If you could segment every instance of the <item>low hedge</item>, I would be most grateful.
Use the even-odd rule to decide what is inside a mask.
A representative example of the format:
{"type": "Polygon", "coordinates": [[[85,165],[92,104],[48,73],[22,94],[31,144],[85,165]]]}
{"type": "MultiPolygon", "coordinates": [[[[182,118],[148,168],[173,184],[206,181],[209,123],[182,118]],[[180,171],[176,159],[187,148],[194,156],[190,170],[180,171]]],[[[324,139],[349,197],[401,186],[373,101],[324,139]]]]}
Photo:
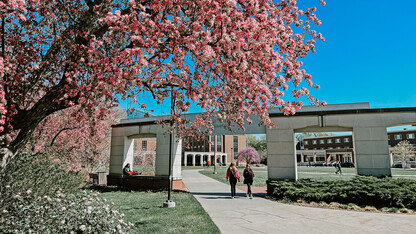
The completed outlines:
{"type": "Polygon", "coordinates": [[[302,179],[295,182],[271,182],[270,184],[273,189],[272,196],[277,199],[295,202],[301,200],[308,202],[327,202],[325,203],[337,202],[343,204],[353,203],[360,206],[373,206],[378,208],[387,207],[406,208],[416,210],[416,181],[407,179],[380,178],[361,176],[357,176],[350,180],[346,181],[341,180],[320,182],[307,179],[302,179]]]}

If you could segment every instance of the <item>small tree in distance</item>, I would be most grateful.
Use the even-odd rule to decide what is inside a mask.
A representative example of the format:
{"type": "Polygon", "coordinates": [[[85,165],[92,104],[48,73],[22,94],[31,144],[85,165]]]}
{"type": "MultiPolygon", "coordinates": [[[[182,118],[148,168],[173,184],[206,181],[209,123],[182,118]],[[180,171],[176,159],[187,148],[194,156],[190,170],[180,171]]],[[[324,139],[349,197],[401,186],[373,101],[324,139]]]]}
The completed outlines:
{"type": "Polygon", "coordinates": [[[405,169],[406,163],[407,160],[410,159],[416,155],[416,152],[414,147],[406,140],[400,142],[394,147],[393,152],[393,154],[397,156],[401,160],[402,164],[402,168],[405,169]]]}
{"type": "Polygon", "coordinates": [[[239,151],[237,157],[239,162],[243,160],[247,162],[249,165],[249,163],[259,161],[257,160],[261,157],[255,149],[251,147],[247,147],[239,151]]]}

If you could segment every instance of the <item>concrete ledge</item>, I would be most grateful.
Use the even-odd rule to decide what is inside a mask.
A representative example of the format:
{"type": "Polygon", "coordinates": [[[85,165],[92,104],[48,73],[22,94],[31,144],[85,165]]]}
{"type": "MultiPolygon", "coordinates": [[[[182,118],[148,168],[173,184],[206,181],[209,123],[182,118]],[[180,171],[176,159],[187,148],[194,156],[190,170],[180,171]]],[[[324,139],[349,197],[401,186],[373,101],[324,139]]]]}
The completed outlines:
{"type": "MultiPolygon", "coordinates": [[[[120,174],[108,174],[107,177],[107,186],[119,186],[125,188],[136,190],[169,190],[169,176],[153,176],[137,175],[127,176],[120,174]]],[[[173,177],[172,184],[172,190],[177,190],[188,191],[182,181],[182,177],[173,177]]]]}

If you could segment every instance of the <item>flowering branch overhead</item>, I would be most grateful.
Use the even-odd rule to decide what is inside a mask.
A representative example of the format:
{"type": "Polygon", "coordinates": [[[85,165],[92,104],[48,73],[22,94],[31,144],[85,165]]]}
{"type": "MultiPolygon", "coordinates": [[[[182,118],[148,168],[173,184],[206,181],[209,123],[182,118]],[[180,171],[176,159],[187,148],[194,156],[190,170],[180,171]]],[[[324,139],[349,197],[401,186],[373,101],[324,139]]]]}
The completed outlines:
{"type": "Polygon", "coordinates": [[[271,107],[277,107],[286,114],[292,114],[304,104],[300,101],[288,102],[282,98],[289,88],[289,83],[293,84],[292,95],[297,98],[304,96],[317,105],[323,104],[309,94],[309,87],[318,88],[311,80],[312,76],[303,69],[300,59],[315,50],[315,40],[324,40],[321,34],[312,29],[311,24],[321,24],[315,13],[315,7],[304,10],[299,10],[295,0],[268,1],[260,0],[200,0],[190,1],[184,0],[122,1],[100,0],[64,0],[60,1],[14,0],[0,3],[2,50],[0,62],[0,136],[13,135],[13,141],[2,144],[14,151],[23,146],[38,124],[51,113],[77,105],[84,109],[92,117],[97,103],[104,103],[107,109],[116,104],[119,98],[133,97],[139,106],[147,106],[143,101],[136,98],[139,93],[151,93],[156,101],[160,103],[166,98],[174,98],[175,114],[170,117],[177,127],[179,135],[187,135],[202,127],[207,134],[213,130],[212,118],[216,118],[229,127],[233,122],[242,129],[245,120],[251,122],[248,115],[257,114],[262,124],[272,125],[267,110],[271,107]],[[206,111],[190,124],[181,114],[187,113],[193,103],[206,111]]]}

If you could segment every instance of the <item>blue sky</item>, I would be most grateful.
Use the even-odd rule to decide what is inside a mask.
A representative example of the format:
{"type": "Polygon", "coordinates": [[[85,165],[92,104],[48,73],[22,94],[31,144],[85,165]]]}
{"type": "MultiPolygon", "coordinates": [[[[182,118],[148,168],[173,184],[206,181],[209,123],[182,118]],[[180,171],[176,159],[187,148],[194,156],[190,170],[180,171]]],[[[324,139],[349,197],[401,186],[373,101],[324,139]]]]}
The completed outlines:
{"type": "MultiPolygon", "coordinates": [[[[322,22],[321,26],[314,28],[325,36],[325,42],[316,42],[316,53],[312,53],[303,59],[306,71],[312,75],[314,83],[318,84],[322,87],[318,90],[311,89],[311,93],[320,100],[325,101],[329,104],[361,102],[369,102],[372,108],[416,106],[416,30],[414,16],[414,12],[416,8],[416,0],[403,0],[394,2],[385,0],[326,0],[326,6],[319,5],[319,0],[297,0],[301,10],[307,7],[317,6],[317,16],[322,22]]],[[[168,114],[170,101],[166,100],[164,104],[155,107],[155,115],[168,114]]],[[[152,102],[150,96],[145,98],[148,103],[152,102]]],[[[200,112],[197,108],[192,112],[200,112]]],[[[126,107],[125,102],[122,106],[126,107]]]]}
{"type": "MultiPolygon", "coordinates": [[[[320,85],[321,89],[312,91],[314,95],[321,100],[325,100],[328,104],[359,102],[370,102],[371,108],[392,107],[402,107],[415,106],[416,102],[416,31],[414,13],[416,6],[416,1],[412,0],[393,1],[381,0],[327,0],[326,6],[318,6],[317,15],[323,24],[316,29],[325,36],[325,42],[318,42],[316,46],[316,53],[311,54],[304,59],[304,67],[312,76],[314,82],[320,85]]],[[[299,0],[300,5],[312,4],[318,0],[299,0]]]]}

